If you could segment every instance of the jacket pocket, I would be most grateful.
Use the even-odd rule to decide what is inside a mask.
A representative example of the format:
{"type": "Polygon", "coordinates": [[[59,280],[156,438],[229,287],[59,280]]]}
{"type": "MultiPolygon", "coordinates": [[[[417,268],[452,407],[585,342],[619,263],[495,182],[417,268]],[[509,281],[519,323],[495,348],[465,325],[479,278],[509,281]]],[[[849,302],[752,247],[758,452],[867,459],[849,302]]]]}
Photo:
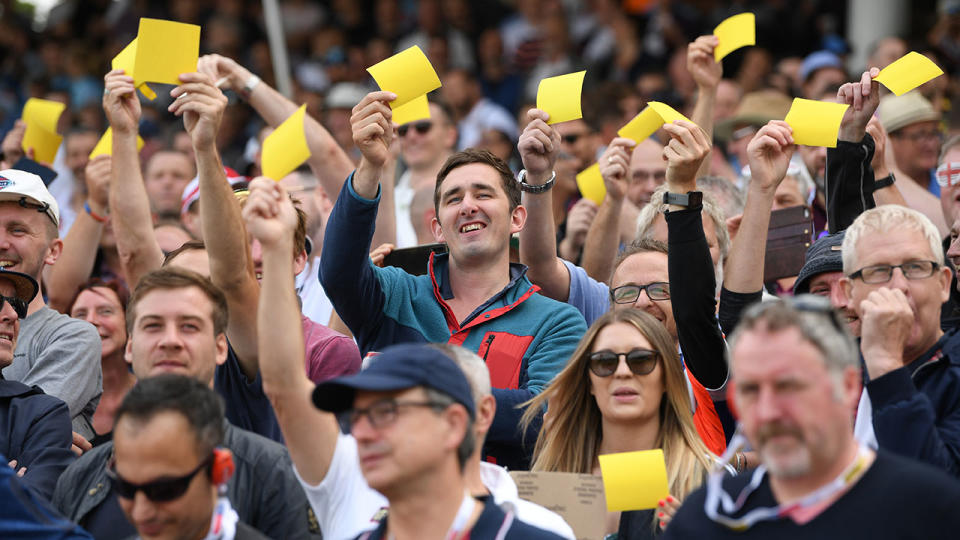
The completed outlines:
{"type": "Polygon", "coordinates": [[[492,387],[502,389],[517,389],[523,367],[523,358],[534,336],[520,336],[505,332],[491,332],[485,332],[477,355],[483,358],[489,369],[492,387]]]}

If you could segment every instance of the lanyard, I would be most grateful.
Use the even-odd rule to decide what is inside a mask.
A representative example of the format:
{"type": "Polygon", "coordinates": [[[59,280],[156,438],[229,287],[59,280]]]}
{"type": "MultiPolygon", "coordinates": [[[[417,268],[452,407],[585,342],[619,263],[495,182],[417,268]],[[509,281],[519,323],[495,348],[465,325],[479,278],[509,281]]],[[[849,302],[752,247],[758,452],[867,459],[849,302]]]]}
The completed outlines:
{"type": "MultiPolygon", "coordinates": [[[[722,487],[723,470],[715,466],[707,481],[707,488],[704,509],[710,519],[736,531],[743,531],[761,521],[779,519],[798,509],[816,505],[843,491],[858,480],[866,470],[871,455],[869,449],[860,443],[856,458],[834,480],[796,501],[787,505],[779,505],[772,507],[762,507],[751,510],[739,518],[729,517],[742,509],[748,497],[755,491],[762,481],[767,468],[760,466],[754,472],[750,482],[737,496],[735,501],[722,487]],[[719,513],[721,503],[723,514],[719,513]]],[[[739,451],[747,440],[738,432],[734,437],[720,461],[722,463],[728,462],[734,452],[739,451]]]]}
{"type": "MultiPolygon", "coordinates": [[[[469,523],[473,513],[477,501],[466,491],[464,497],[452,524],[445,537],[448,540],[453,540],[460,536],[469,523]]],[[[395,535],[390,534],[387,540],[395,540],[395,535]]],[[[361,538],[367,539],[370,534],[369,532],[361,538]]]]}
{"type": "Polygon", "coordinates": [[[237,524],[239,520],[237,512],[232,507],[229,501],[225,496],[219,497],[212,516],[211,523],[208,533],[204,540],[233,540],[235,536],[237,524]]]}

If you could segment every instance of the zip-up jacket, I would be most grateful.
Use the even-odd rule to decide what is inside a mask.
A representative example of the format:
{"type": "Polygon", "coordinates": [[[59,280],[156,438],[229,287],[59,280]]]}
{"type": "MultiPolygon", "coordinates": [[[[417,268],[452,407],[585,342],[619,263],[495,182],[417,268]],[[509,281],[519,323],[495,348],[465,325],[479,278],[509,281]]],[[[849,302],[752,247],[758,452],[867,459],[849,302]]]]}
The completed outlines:
{"type": "Polygon", "coordinates": [[[824,176],[828,229],[831,235],[847,229],[861,213],[877,206],[873,197],[875,178],[871,164],[875,148],[875,143],[870,134],[866,134],[860,142],[853,142],[838,140],[836,148],[828,148],[824,176]]]}
{"type": "Polygon", "coordinates": [[[427,275],[413,276],[397,268],[377,268],[368,258],[379,199],[364,199],[353,191],[351,174],[338,197],[327,225],[320,271],[320,280],[337,312],[356,337],[362,356],[401,342],[451,343],[475,352],[487,362],[497,406],[496,415],[487,437],[485,452],[489,460],[511,468],[525,468],[531,451],[535,433],[524,438],[518,429],[522,410],[516,407],[540,392],[565,365],[586,330],[585,321],[576,309],[536,293],[539,289],[525,277],[526,266],[511,264],[509,284],[459,322],[446,302],[454,297],[448,271],[448,254],[431,256],[427,275]]]}

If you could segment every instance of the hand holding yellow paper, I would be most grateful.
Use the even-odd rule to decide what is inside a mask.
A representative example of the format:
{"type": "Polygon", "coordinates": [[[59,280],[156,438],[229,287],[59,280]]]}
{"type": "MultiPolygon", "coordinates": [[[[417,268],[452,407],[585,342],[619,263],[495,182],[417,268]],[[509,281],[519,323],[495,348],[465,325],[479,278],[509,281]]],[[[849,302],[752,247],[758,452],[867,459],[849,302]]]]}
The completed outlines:
{"type": "Polygon", "coordinates": [[[35,98],[29,98],[23,109],[22,118],[27,125],[22,142],[22,147],[25,152],[32,147],[34,154],[34,160],[40,163],[52,164],[63,137],[56,132],[59,119],[66,107],[63,103],[54,101],[35,98]]]}
{"type": "MultiPolygon", "coordinates": [[[[88,157],[91,160],[97,156],[102,155],[112,155],[112,128],[108,128],[102,136],[88,157]]],[[[140,151],[145,144],[143,139],[138,134],[137,139],[137,150],[140,151]]]]}
{"type": "Polygon", "coordinates": [[[122,69],[126,75],[133,77],[135,85],[141,93],[150,100],[154,100],[157,94],[147,85],[137,78],[134,69],[137,47],[137,38],[134,38],[125,48],[112,59],[111,66],[112,69],[122,69]]]}
{"type": "Polygon", "coordinates": [[[606,193],[605,185],[597,163],[594,164],[577,174],[576,181],[581,195],[599,205],[602,203],[606,193]]]}
{"type": "Polygon", "coordinates": [[[134,77],[136,82],[153,82],[180,85],[178,77],[181,73],[196,72],[199,54],[200,26],[158,19],[141,18],[134,54],[134,77]]]}
{"type": "Polygon", "coordinates": [[[834,148],[837,144],[838,133],[844,113],[849,106],[844,104],[795,98],[791,107],[784,120],[791,126],[794,143],[800,145],[819,146],[834,148]]]}
{"type": "Polygon", "coordinates": [[[393,109],[392,114],[392,122],[398,125],[401,125],[420,120],[427,119],[431,117],[427,95],[425,94],[411,100],[405,104],[393,109]]]}
{"type": "Polygon", "coordinates": [[[302,105],[264,140],[263,146],[261,167],[264,176],[279,181],[306,161],[311,155],[305,136],[305,129],[304,125],[306,105],[302,105]]]}
{"type": "Polygon", "coordinates": [[[662,449],[600,455],[599,459],[606,497],[608,511],[626,511],[656,508],[659,500],[668,496],[669,490],[664,458],[662,449]]]}
{"type": "Polygon", "coordinates": [[[395,93],[398,97],[391,103],[391,107],[395,109],[427,93],[440,87],[441,83],[433,67],[421,49],[417,46],[413,46],[382,61],[366,69],[377,83],[381,90],[395,93]]]}
{"type": "Polygon", "coordinates": [[[660,102],[653,101],[648,103],[648,106],[618,131],[618,135],[633,140],[638,143],[649,137],[665,123],[671,123],[676,120],[680,120],[691,121],[668,105],[660,102]]]}
{"type": "Polygon", "coordinates": [[[548,124],[554,124],[582,118],[581,105],[581,95],[583,82],[586,70],[568,74],[542,79],[539,84],[537,95],[537,108],[550,114],[548,124]]]}
{"type": "Polygon", "coordinates": [[[914,51],[912,51],[889,65],[880,72],[875,79],[892,91],[895,95],[899,96],[943,74],[943,70],[927,57],[914,51]]]}
{"type": "Polygon", "coordinates": [[[755,33],[756,27],[754,13],[742,13],[728,18],[722,22],[714,29],[713,34],[718,38],[719,44],[714,48],[715,61],[719,62],[726,56],[735,50],[745,46],[755,45],[756,41],[755,33]]]}

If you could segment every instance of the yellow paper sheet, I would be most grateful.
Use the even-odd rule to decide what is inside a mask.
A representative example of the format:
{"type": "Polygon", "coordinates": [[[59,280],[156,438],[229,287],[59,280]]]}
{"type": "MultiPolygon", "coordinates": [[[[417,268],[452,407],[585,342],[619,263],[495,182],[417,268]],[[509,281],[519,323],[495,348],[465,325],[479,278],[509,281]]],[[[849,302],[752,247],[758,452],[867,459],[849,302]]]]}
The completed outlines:
{"type": "Polygon", "coordinates": [[[726,56],[735,50],[745,46],[751,46],[756,44],[755,29],[755,17],[753,13],[742,13],[728,18],[722,22],[714,29],[713,34],[718,38],[719,44],[714,48],[715,61],[719,62],[726,56]]]}
{"type": "Polygon", "coordinates": [[[899,96],[943,74],[943,70],[923,54],[911,51],[882,70],[875,79],[892,91],[895,95],[899,96]]]}
{"type": "Polygon", "coordinates": [[[377,83],[381,90],[395,93],[398,97],[391,103],[391,107],[395,109],[427,93],[440,87],[441,83],[435,70],[426,56],[418,46],[412,46],[366,69],[377,83]]]}
{"type": "Polygon", "coordinates": [[[112,69],[123,69],[125,74],[134,78],[134,83],[142,94],[150,100],[156,99],[156,93],[147,85],[138,80],[134,72],[134,68],[137,46],[137,38],[134,38],[125,48],[112,59],[111,66],[112,69]]]}
{"type": "Polygon", "coordinates": [[[549,114],[549,125],[582,118],[581,105],[581,92],[586,70],[568,74],[542,79],[539,84],[536,101],[538,109],[545,111],[549,114]]]}
{"type": "Polygon", "coordinates": [[[141,18],[135,51],[134,71],[135,82],[153,82],[180,85],[178,76],[183,73],[196,72],[199,54],[200,26],[158,19],[141,18]]]}
{"type": "Polygon", "coordinates": [[[63,103],[35,98],[29,98],[25,105],[22,114],[22,118],[27,124],[23,139],[22,146],[24,152],[33,147],[35,161],[45,164],[52,164],[62,140],[61,136],[57,133],[57,125],[60,117],[66,107],[63,103]]]}
{"type": "Polygon", "coordinates": [[[653,101],[648,103],[648,106],[617,132],[619,136],[631,139],[638,143],[644,140],[650,136],[665,123],[681,120],[690,121],[689,119],[668,105],[660,102],[653,101]]]}
{"type": "Polygon", "coordinates": [[[839,128],[844,114],[849,105],[836,103],[795,98],[789,111],[784,119],[792,128],[794,142],[799,145],[820,146],[831,148],[836,147],[839,128]]]}
{"type": "MultiPolygon", "coordinates": [[[[101,155],[112,155],[112,128],[108,128],[102,136],[88,157],[91,161],[95,157],[101,155]]],[[[137,150],[140,151],[145,144],[143,139],[138,134],[137,139],[137,150]]]]}
{"type": "Polygon", "coordinates": [[[398,125],[402,125],[408,123],[420,120],[428,119],[432,116],[430,114],[429,103],[426,94],[425,94],[414,99],[403,105],[394,108],[392,112],[392,122],[398,125]]]}
{"type": "Polygon", "coordinates": [[[605,196],[606,191],[602,176],[599,170],[599,165],[595,163],[586,169],[577,174],[576,181],[581,195],[599,205],[601,204],[605,196]]]}
{"type": "Polygon", "coordinates": [[[606,497],[608,511],[626,511],[656,508],[659,500],[666,498],[669,493],[664,457],[661,449],[600,455],[599,459],[606,497]]]}
{"type": "Polygon", "coordinates": [[[306,105],[302,105],[264,140],[262,152],[262,161],[261,166],[264,176],[279,181],[302,164],[311,154],[305,136],[304,122],[306,105]]]}

